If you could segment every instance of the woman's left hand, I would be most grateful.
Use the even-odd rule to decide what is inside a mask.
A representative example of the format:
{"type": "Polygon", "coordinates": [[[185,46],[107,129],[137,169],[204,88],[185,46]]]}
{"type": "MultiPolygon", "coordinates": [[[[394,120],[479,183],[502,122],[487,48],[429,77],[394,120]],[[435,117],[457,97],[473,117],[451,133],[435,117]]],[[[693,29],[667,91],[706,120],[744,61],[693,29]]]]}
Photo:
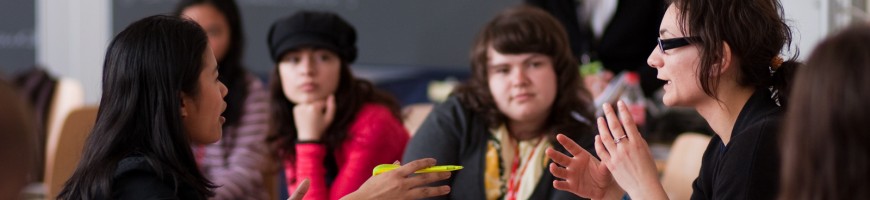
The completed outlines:
{"type": "Polygon", "coordinates": [[[595,144],[596,150],[601,160],[607,167],[616,181],[630,196],[641,197],[647,197],[651,199],[668,199],[659,181],[656,168],[647,144],[640,134],[634,121],[625,104],[621,101],[618,102],[619,117],[610,104],[604,104],[603,109],[606,118],[602,117],[598,117],[599,136],[596,136],[596,140],[595,144]]]}

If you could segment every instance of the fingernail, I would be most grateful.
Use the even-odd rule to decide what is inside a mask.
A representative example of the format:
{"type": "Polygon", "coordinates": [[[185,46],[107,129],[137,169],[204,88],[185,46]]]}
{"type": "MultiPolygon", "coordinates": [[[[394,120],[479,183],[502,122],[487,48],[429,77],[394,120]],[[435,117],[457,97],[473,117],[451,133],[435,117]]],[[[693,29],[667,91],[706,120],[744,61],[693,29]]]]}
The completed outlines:
{"type": "Polygon", "coordinates": [[[442,186],[440,190],[445,193],[449,193],[451,189],[450,186],[442,186]]]}

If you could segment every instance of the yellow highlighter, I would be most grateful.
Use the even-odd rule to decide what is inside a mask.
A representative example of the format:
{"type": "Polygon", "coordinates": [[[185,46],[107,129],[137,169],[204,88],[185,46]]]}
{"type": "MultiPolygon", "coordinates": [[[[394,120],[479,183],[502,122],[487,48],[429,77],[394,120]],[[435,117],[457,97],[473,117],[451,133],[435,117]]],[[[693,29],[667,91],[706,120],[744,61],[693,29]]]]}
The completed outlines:
{"type": "MultiPolygon", "coordinates": [[[[463,168],[462,166],[452,165],[443,165],[439,166],[434,166],[419,170],[414,173],[421,173],[442,172],[446,172],[459,170],[463,168]]],[[[383,164],[376,166],[373,170],[373,176],[398,168],[401,165],[393,164],[383,164]]]]}

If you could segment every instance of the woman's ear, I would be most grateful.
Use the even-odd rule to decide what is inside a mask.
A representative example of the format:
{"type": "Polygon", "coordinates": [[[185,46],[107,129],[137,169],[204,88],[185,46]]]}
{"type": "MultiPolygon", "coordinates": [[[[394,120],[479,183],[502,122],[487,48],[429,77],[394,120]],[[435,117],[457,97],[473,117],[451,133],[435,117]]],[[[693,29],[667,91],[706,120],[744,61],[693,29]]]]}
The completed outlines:
{"type": "Polygon", "coordinates": [[[182,92],[179,95],[181,99],[180,105],[180,109],[181,117],[184,118],[188,116],[188,111],[186,110],[190,109],[190,106],[189,106],[192,99],[186,93],[182,92]]]}
{"type": "Polygon", "coordinates": [[[718,75],[722,75],[724,74],[732,68],[734,63],[733,64],[734,59],[732,56],[732,54],[730,46],[727,42],[723,41],[722,48],[722,57],[720,63],[720,69],[718,75]]]}

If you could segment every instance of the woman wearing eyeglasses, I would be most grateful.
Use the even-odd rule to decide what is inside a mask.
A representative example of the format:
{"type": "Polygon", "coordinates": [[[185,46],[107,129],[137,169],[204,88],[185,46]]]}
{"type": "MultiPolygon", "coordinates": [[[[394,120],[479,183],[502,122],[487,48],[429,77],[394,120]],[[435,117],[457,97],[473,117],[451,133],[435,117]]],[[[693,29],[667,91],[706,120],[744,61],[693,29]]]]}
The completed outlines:
{"type": "MultiPolygon", "coordinates": [[[[716,133],[704,153],[700,172],[693,184],[692,199],[774,199],[779,187],[779,157],[777,139],[780,119],[787,101],[788,83],[799,63],[792,60],[784,61],[779,55],[784,46],[791,43],[791,31],[781,17],[782,9],[778,0],[674,0],[667,10],[660,27],[659,45],[650,54],[647,64],[658,70],[658,78],[665,81],[663,101],[665,105],[693,107],[702,115],[716,133]]],[[[649,199],[668,199],[661,184],[647,144],[638,132],[635,124],[624,104],[619,102],[616,110],[610,105],[604,104],[605,116],[597,120],[600,135],[596,137],[596,149],[600,162],[561,135],[558,140],[575,156],[571,157],[551,150],[546,153],[559,165],[551,164],[550,171],[565,181],[554,181],[554,187],[588,198],[609,198],[627,195],[649,199]]]]}

